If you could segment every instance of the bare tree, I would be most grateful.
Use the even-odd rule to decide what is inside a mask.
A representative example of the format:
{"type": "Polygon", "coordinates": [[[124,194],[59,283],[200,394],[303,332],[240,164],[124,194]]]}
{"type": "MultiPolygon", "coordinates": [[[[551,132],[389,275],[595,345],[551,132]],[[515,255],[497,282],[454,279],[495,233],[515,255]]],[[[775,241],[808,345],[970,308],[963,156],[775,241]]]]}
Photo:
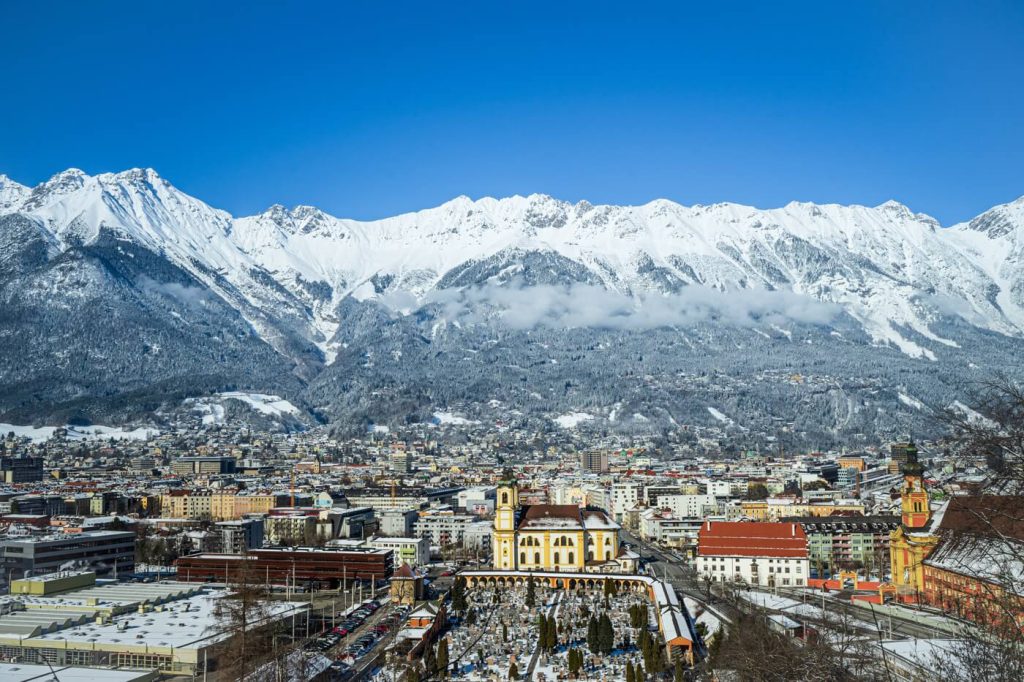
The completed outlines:
{"type": "Polygon", "coordinates": [[[959,585],[943,585],[932,598],[942,608],[966,620],[958,640],[935,656],[932,667],[941,672],[942,680],[1024,680],[1024,504],[1024,386],[1002,375],[979,384],[967,408],[948,408],[940,412],[940,419],[952,429],[951,452],[962,457],[984,458],[990,474],[985,485],[965,496],[953,496],[943,516],[939,544],[927,563],[970,578],[968,591],[959,585]]]}
{"type": "Polygon", "coordinates": [[[243,680],[274,652],[274,635],[268,625],[271,613],[269,603],[269,589],[247,560],[243,559],[226,580],[231,590],[230,594],[218,600],[214,612],[219,627],[226,636],[214,650],[218,670],[223,679],[243,680]]]}

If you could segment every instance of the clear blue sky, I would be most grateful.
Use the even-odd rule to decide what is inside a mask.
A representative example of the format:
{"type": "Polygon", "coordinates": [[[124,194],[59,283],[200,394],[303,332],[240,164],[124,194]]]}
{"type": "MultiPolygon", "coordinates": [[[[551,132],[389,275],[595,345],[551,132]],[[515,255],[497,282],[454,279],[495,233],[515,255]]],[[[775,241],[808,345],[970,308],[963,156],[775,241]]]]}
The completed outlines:
{"type": "Polygon", "coordinates": [[[872,204],[895,198],[948,224],[1024,194],[1024,2],[683,3],[381,2],[147,2],[7,2],[0,14],[0,172],[32,185],[69,166],[92,173],[153,166],[181,189],[236,214],[256,213],[273,203],[316,205],[338,215],[368,219],[435,205],[460,194],[474,197],[542,192],[573,201],[641,203],[661,196],[689,204],[735,201],[768,207],[796,200],[872,204]]]}

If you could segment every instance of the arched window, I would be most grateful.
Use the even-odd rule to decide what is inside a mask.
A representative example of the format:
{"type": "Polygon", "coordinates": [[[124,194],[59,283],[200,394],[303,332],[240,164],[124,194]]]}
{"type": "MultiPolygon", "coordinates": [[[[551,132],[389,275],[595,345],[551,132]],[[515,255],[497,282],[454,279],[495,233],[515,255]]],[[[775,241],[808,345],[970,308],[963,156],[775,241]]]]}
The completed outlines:
{"type": "Polygon", "coordinates": [[[507,505],[509,500],[507,492],[503,492],[502,495],[502,504],[507,505]]]}
{"type": "Polygon", "coordinates": [[[534,559],[534,563],[539,564],[540,564],[541,561],[539,552],[535,552],[534,559]]]}
{"type": "Polygon", "coordinates": [[[526,553],[521,551],[520,556],[520,563],[525,564],[526,562],[526,553]]]}
{"type": "Polygon", "coordinates": [[[553,555],[554,557],[554,564],[557,564],[556,565],[560,563],[560,554],[557,550],[553,555]]]}
{"type": "Polygon", "coordinates": [[[570,551],[568,553],[568,563],[570,564],[574,564],[574,552],[570,551]]]}

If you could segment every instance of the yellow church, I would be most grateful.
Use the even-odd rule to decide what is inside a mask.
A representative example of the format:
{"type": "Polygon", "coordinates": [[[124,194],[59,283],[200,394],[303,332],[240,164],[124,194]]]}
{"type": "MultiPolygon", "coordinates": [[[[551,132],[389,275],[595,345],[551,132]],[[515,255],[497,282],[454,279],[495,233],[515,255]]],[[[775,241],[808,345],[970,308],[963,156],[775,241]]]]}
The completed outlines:
{"type": "Polygon", "coordinates": [[[583,509],[575,505],[551,505],[545,504],[520,506],[517,485],[511,479],[500,482],[497,492],[493,538],[493,567],[497,569],[581,572],[635,572],[638,556],[633,552],[620,548],[619,541],[620,526],[603,511],[583,509]]]}
{"type": "Polygon", "coordinates": [[[918,461],[916,448],[911,444],[907,451],[907,461],[902,465],[903,480],[901,491],[901,509],[902,525],[890,534],[890,561],[892,582],[900,596],[916,598],[923,590],[924,578],[924,561],[936,546],[939,539],[932,530],[933,520],[929,505],[929,498],[923,479],[923,468],[918,461]]]}

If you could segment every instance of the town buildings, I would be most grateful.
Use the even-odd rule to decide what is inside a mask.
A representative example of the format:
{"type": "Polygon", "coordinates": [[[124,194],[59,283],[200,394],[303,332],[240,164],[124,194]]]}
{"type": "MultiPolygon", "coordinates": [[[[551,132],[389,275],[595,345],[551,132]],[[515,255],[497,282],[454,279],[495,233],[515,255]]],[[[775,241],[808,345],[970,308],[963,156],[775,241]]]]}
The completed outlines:
{"type": "Polygon", "coordinates": [[[127,575],[135,569],[135,533],[123,531],[99,530],[76,533],[52,533],[44,536],[24,537],[9,537],[0,539],[0,569],[7,580],[70,569],[88,569],[102,576],[127,575]]]}

